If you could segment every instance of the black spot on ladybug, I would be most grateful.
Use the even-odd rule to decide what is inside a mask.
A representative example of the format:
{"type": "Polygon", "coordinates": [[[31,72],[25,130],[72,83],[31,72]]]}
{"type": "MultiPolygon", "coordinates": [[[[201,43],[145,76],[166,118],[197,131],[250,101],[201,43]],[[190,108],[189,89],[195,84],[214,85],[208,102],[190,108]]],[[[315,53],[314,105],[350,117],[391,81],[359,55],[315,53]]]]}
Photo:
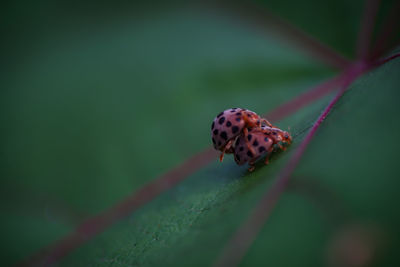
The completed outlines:
{"type": "Polygon", "coordinates": [[[239,118],[236,118],[236,121],[240,122],[241,120],[240,116],[239,118]]]}
{"type": "Polygon", "coordinates": [[[246,152],[247,156],[252,157],[253,157],[253,153],[251,151],[247,151],[247,154],[246,152]]]}
{"type": "Polygon", "coordinates": [[[222,112],[218,114],[217,117],[218,118],[224,114],[224,112],[222,112]]]}
{"type": "Polygon", "coordinates": [[[250,135],[249,133],[247,138],[249,142],[250,140],[251,142],[252,137],[251,133],[250,135]]]}
{"type": "Polygon", "coordinates": [[[224,123],[225,119],[225,117],[221,117],[218,122],[219,122],[220,126],[221,125],[224,123]]]}
{"type": "Polygon", "coordinates": [[[240,160],[240,156],[236,154],[235,155],[235,160],[239,162],[240,160]]]}
{"type": "Polygon", "coordinates": [[[263,134],[267,135],[270,135],[270,132],[266,132],[263,134]]]}
{"type": "Polygon", "coordinates": [[[211,130],[213,130],[215,126],[215,123],[214,120],[211,126],[211,130]]]}
{"type": "Polygon", "coordinates": [[[239,127],[237,126],[233,126],[232,129],[232,133],[234,134],[238,132],[239,131],[239,127]]]}
{"type": "Polygon", "coordinates": [[[239,116],[243,114],[241,112],[237,112],[236,115],[239,116]]]}
{"type": "Polygon", "coordinates": [[[269,138],[267,136],[266,138],[265,136],[264,141],[269,142],[269,138]]]}
{"type": "Polygon", "coordinates": [[[236,139],[235,145],[236,147],[239,143],[239,139],[240,138],[236,139]]]}
{"type": "Polygon", "coordinates": [[[244,147],[242,146],[238,149],[241,151],[245,150],[244,149],[244,147]]]}
{"type": "Polygon", "coordinates": [[[233,124],[229,121],[227,121],[226,126],[229,127],[233,124]]]}
{"type": "Polygon", "coordinates": [[[233,113],[237,110],[234,108],[229,111],[232,113],[233,113]]]}
{"type": "Polygon", "coordinates": [[[256,139],[253,143],[253,146],[258,146],[259,144],[257,140],[256,139]]]}
{"type": "Polygon", "coordinates": [[[278,133],[274,132],[271,134],[275,135],[278,133]]]}
{"type": "Polygon", "coordinates": [[[212,138],[212,141],[215,146],[216,142],[214,138],[212,138]]]}
{"type": "Polygon", "coordinates": [[[218,129],[215,129],[213,132],[214,135],[218,135],[218,131],[219,133],[218,129]]]}
{"type": "Polygon", "coordinates": [[[222,139],[227,140],[227,134],[224,130],[223,132],[221,132],[220,136],[222,137],[220,138],[224,138],[222,139]]]}
{"type": "Polygon", "coordinates": [[[265,147],[261,146],[260,146],[258,150],[259,150],[260,153],[264,151],[265,151],[265,147]]]}
{"type": "Polygon", "coordinates": [[[251,113],[247,113],[248,118],[249,117],[252,117],[252,114],[251,113]]]}

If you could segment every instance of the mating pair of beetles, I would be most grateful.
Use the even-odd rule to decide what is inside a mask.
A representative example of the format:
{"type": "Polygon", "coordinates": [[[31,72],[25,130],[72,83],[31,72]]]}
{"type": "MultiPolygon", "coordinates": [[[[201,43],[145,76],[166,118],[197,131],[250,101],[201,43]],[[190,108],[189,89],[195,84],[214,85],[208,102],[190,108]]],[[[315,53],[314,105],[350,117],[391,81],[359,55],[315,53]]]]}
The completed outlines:
{"type": "Polygon", "coordinates": [[[255,162],[266,154],[265,164],[268,164],[269,158],[274,149],[278,148],[285,150],[287,145],[291,144],[292,138],[289,133],[274,126],[267,120],[261,117],[254,112],[246,109],[236,108],[232,108],[224,111],[216,116],[211,126],[211,132],[213,145],[215,149],[221,151],[220,160],[221,162],[225,154],[233,153],[235,161],[238,165],[242,165],[248,162],[249,166],[249,171],[255,170],[255,162]]]}

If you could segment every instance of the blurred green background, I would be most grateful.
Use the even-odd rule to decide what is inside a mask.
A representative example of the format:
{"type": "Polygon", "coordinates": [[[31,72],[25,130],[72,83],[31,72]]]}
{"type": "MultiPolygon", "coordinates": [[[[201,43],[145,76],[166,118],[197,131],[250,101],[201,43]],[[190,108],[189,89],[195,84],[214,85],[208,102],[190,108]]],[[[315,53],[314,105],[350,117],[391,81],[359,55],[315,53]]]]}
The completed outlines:
{"type": "MultiPolygon", "coordinates": [[[[115,204],[168,170],[210,145],[210,125],[215,115],[230,107],[245,107],[262,115],[339,72],[311,56],[300,46],[264,25],[254,25],[231,10],[230,4],[166,2],[143,3],[80,1],[12,1],[0,11],[3,30],[0,103],[2,128],[1,135],[1,256],[4,265],[15,264],[69,233],[83,220],[115,204]]],[[[373,250],[370,262],[380,266],[396,266],[395,250],[400,244],[398,229],[400,216],[396,212],[398,177],[396,162],[400,129],[398,116],[399,61],[395,60],[360,78],[326,120],[295,174],[292,184],[244,260],[242,265],[305,266],[337,265],[331,258],[340,259],[345,253],[332,248],[342,232],[362,244],[373,250]]],[[[249,174],[228,156],[222,164],[214,162],[80,248],[59,264],[68,266],[209,265],[214,261],[229,237],[261,196],[328,101],[329,95],[276,124],[285,129],[289,128],[296,137],[291,149],[274,157],[270,165],[249,174]]],[[[361,1],[257,1],[259,7],[265,7],[350,58],[354,58],[356,40],[365,3],[361,1]]],[[[382,1],[377,22],[379,27],[395,1],[382,1]]]]}

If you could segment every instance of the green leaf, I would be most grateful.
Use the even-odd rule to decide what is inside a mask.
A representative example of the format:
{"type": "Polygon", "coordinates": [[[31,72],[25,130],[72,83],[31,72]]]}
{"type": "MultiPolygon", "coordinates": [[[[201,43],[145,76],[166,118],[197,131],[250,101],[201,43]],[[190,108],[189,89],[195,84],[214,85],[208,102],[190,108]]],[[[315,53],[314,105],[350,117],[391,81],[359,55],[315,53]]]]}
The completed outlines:
{"type": "MultiPolygon", "coordinates": [[[[3,237],[2,256],[4,265],[14,264],[32,255],[71,232],[86,219],[112,206],[210,144],[210,124],[215,115],[227,108],[237,106],[264,113],[292,99],[328,78],[338,74],[267,28],[263,33],[229,16],[229,12],[190,8],[185,9],[137,7],[132,13],[118,9],[92,11],[91,15],[84,15],[84,5],[71,17],[69,12],[59,10],[60,6],[46,6],[47,14],[38,4],[31,13],[28,5],[19,7],[15,4],[9,7],[10,13],[27,18],[14,25],[10,14],[5,20],[16,33],[9,35],[7,61],[1,83],[3,90],[0,97],[2,129],[1,148],[1,206],[3,211],[0,232],[3,237]]],[[[385,254],[381,262],[395,261],[395,250],[399,235],[395,231],[399,218],[390,204],[397,202],[396,138],[399,134],[397,98],[399,60],[394,60],[362,76],[351,87],[324,122],[295,173],[290,186],[244,260],[243,265],[295,266],[319,266],[326,263],[328,247],[338,231],[356,223],[376,228],[385,254]]],[[[294,143],[287,151],[275,154],[268,166],[258,165],[255,172],[248,174],[246,166],[238,167],[228,154],[223,163],[214,162],[189,176],[181,183],[107,229],[63,259],[59,265],[73,266],[134,265],[168,266],[209,265],[215,261],[223,247],[273,181],[331,97],[326,96],[276,124],[283,129],[290,129],[295,137],[294,143]]],[[[350,29],[334,42],[330,42],[343,26],[358,21],[359,14],[336,26],[325,21],[320,27],[306,16],[291,17],[295,9],[284,10],[278,3],[271,3],[272,10],[305,28],[314,27],[310,32],[350,55],[353,42],[346,38],[354,32],[350,29]]]]}

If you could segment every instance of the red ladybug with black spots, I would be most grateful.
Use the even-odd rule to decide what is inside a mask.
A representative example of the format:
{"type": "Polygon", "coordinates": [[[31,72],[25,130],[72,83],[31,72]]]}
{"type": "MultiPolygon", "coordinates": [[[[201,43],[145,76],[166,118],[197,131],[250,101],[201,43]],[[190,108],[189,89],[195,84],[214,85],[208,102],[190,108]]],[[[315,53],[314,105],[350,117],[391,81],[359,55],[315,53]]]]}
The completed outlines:
{"type": "MultiPolygon", "coordinates": [[[[233,153],[233,148],[232,146],[238,136],[242,134],[247,138],[248,132],[248,128],[258,128],[265,124],[271,127],[273,127],[269,121],[259,116],[254,112],[246,109],[236,108],[232,108],[224,111],[217,115],[212,124],[211,129],[212,141],[215,149],[219,150],[222,152],[220,156],[220,161],[222,161],[225,153],[233,153]]],[[[246,145],[249,150],[255,153],[253,148],[246,140],[246,145]]]]}

